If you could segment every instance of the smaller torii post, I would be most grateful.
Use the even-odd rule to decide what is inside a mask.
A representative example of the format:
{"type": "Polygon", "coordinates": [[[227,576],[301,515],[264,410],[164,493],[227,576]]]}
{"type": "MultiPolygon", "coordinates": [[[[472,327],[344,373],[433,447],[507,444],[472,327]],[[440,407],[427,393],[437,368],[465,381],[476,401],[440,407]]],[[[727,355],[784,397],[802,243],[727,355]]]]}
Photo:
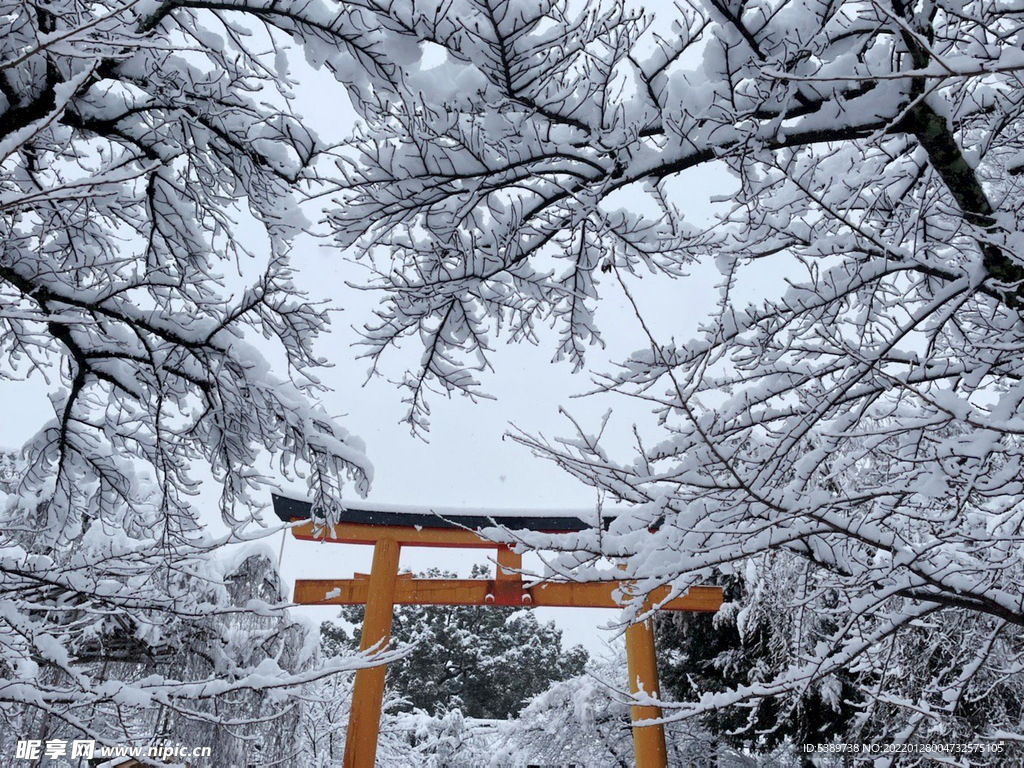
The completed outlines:
{"type": "MultiPolygon", "coordinates": [[[[360,650],[384,650],[390,638],[394,604],[622,608],[622,594],[631,581],[601,582],[549,581],[527,588],[521,577],[522,556],[474,532],[500,522],[506,529],[564,534],[583,530],[588,527],[580,518],[563,516],[497,517],[474,515],[447,515],[356,509],[343,509],[339,521],[329,530],[313,528],[310,503],[274,495],[274,512],[284,521],[307,521],[291,530],[298,540],[374,545],[371,573],[350,579],[296,580],[294,603],[306,605],[365,605],[360,650]],[[397,573],[402,546],[497,549],[495,579],[419,579],[397,573]]],[[[343,766],[347,768],[374,768],[386,668],[381,664],[356,671],[343,766]]],[[[653,628],[649,620],[630,625],[625,633],[630,693],[657,696],[659,691],[653,628]]],[[[662,717],[658,706],[632,705],[631,716],[636,768],[666,768],[667,754],[663,725],[641,723],[662,717]]],[[[659,610],[714,613],[722,604],[721,587],[699,586],[659,606],[659,610]]],[[[669,595],[667,586],[647,596],[648,606],[660,602],[669,595]]]]}

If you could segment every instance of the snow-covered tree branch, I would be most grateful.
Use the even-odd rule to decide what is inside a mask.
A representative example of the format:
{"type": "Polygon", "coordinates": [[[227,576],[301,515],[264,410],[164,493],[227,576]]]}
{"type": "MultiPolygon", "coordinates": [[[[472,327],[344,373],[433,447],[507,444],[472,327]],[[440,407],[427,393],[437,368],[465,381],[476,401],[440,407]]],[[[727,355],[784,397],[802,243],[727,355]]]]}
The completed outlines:
{"type": "Polygon", "coordinates": [[[556,0],[469,0],[444,3],[374,5],[420,46],[422,56],[394,58],[392,75],[359,103],[366,126],[338,163],[336,229],[339,243],[357,245],[390,298],[367,329],[368,354],[375,360],[409,335],[423,340],[422,362],[408,377],[410,424],[426,427],[428,389],[477,395],[496,337],[537,342],[539,323],[553,322],[561,333],[555,355],[581,367],[585,345],[601,340],[592,313],[600,294],[624,296],[636,316],[640,349],[599,388],[648,401],[661,417],[665,434],[635,457],[612,455],[585,430],[557,442],[525,434],[518,439],[585,481],[637,506],[631,516],[581,542],[534,536],[531,545],[569,549],[560,564],[567,569],[601,555],[622,557],[645,585],[686,586],[779,554],[809,566],[792,610],[831,617],[803,627],[777,675],[679,706],[679,716],[791,695],[841,669],[857,669],[864,717],[886,711],[871,738],[913,740],[930,731],[977,740],[1024,731],[1019,711],[1002,710],[989,721],[970,716],[968,702],[983,702],[995,686],[1019,685],[1024,615],[1022,431],[1024,325],[1020,316],[1024,266],[1021,250],[1021,20],[1016,10],[1000,4],[938,1],[694,0],[649,14],[618,4],[577,6],[556,0]],[[719,310],[689,342],[671,342],[635,296],[643,270],[684,281],[689,264],[713,261],[721,271],[719,310]],[[710,228],[686,216],[688,170],[710,163],[733,175],[736,190],[710,228]],[[958,642],[913,676],[890,665],[894,649],[940,627],[955,628],[958,642]]]}
{"type": "Polygon", "coordinates": [[[317,406],[314,343],[328,316],[294,289],[289,261],[291,240],[307,226],[298,207],[321,143],[292,111],[289,65],[305,46],[312,59],[323,52],[340,76],[343,56],[333,50],[348,41],[350,74],[372,64],[372,46],[340,12],[255,3],[43,2],[12,0],[0,5],[0,377],[47,389],[55,413],[16,458],[5,457],[0,513],[0,710],[11,735],[38,739],[63,733],[112,743],[151,743],[192,723],[231,725],[237,732],[295,714],[294,695],[307,683],[366,662],[352,658],[320,668],[312,664],[316,634],[287,617],[273,558],[259,559],[246,578],[274,583],[266,594],[241,598],[218,555],[223,548],[261,536],[254,514],[267,503],[263,467],[275,456],[282,472],[307,476],[319,507],[328,513],[347,483],[364,492],[372,474],[360,442],[317,406]],[[193,497],[209,469],[220,486],[224,534],[211,532],[193,497]]]}

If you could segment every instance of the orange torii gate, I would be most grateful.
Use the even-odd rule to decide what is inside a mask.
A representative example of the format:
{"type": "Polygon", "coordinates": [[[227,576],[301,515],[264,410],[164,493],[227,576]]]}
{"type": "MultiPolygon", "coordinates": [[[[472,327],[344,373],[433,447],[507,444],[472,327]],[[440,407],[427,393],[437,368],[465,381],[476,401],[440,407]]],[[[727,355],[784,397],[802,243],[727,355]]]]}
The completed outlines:
{"type": "MultiPolygon", "coordinates": [[[[510,530],[558,533],[570,533],[590,527],[577,517],[555,516],[526,517],[429,514],[346,508],[334,529],[315,532],[309,503],[274,495],[274,511],[283,521],[307,521],[291,530],[295,537],[302,540],[374,545],[371,573],[350,579],[296,580],[294,602],[306,605],[365,605],[360,649],[384,648],[389,640],[394,605],[486,605],[528,607],[552,606],[622,608],[622,593],[630,581],[606,582],[547,581],[528,588],[521,578],[522,556],[474,532],[499,523],[510,530]],[[401,546],[497,549],[495,579],[419,579],[397,573],[401,546]]],[[[344,759],[345,768],[370,768],[374,765],[385,678],[385,664],[356,671],[344,759]]],[[[656,694],[659,689],[653,631],[650,620],[629,626],[625,633],[630,692],[656,694]]],[[[662,725],[639,725],[640,721],[661,718],[659,706],[631,706],[635,760],[638,768],[665,768],[668,754],[662,725]]],[[[663,610],[715,613],[722,604],[722,588],[699,586],[659,607],[663,610]]],[[[648,595],[649,605],[663,600],[669,595],[667,586],[648,595]]]]}

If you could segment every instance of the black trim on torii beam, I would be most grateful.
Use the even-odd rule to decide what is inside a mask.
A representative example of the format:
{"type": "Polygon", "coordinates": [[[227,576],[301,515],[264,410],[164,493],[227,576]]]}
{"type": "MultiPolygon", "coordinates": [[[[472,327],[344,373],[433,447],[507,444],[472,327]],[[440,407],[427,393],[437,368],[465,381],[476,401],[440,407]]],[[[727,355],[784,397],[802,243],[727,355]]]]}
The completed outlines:
{"type": "MultiPolygon", "coordinates": [[[[555,533],[571,533],[590,529],[592,525],[575,516],[510,516],[506,514],[480,515],[448,514],[443,515],[420,512],[400,512],[363,509],[341,508],[337,522],[369,525],[447,529],[467,529],[476,530],[498,526],[513,530],[520,530],[555,533]]],[[[285,523],[298,519],[305,520],[311,519],[312,505],[309,501],[290,498],[272,494],[275,515],[285,523]]],[[[603,517],[603,524],[606,529],[614,517],[603,517]]]]}

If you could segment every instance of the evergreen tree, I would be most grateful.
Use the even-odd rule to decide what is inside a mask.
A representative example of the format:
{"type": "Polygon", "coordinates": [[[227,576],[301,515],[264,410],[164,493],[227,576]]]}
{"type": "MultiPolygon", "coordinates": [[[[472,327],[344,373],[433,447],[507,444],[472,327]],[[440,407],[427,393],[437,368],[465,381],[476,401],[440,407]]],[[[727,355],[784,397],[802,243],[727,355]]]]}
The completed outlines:
{"type": "MultiPolygon", "coordinates": [[[[673,699],[685,701],[739,686],[754,684],[772,678],[799,649],[795,646],[802,633],[793,630],[798,618],[793,592],[764,569],[758,572],[776,592],[769,608],[763,605],[764,594],[755,594],[752,585],[737,575],[720,577],[725,602],[722,610],[715,615],[683,613],[657,615],[655,624],[659,658],[659,671],[663,692],[673,699]]],[[[807,687],[799,697],[757,699],[750,707],[713,710],[698,718],[702,726],[720,743],[736,749],[765,753],[786,744],[825,743],[845,734],[852,725],[859,701],[854,675],[844,672],[807,687]]],[[[805,640],[815,642],[836,627],[832,626],[816,630],[805,640]]]]}
{"type": "MultiPolygon", "coordinates": [[[[581,646],[563,651],[560,630],[552,623],[541,624],[530,610],[502,607],[456,606],[396,606],[393,622],[392,640],[393,644],[416,644],[409,656],[388,666],[387,685],[408,701],[408,707],[435,713],[458,707],[468,717],[504,719],[516,715],[527,701],[556,683],[581,674],[589,656],[581,646]]],[[[351,636],[339,625],[326,621],[321,627],[322,645],[325,656],[343,654],[358,646],[360,635],[358,627],[351,636]]],[[[342,619],[361,627],[363,609],[360,605],[343,608],[342,619]]],[[[451,578],[455,575],[431,569],[424,576],[451,578]]],[[[473,577],[483,577],[484,568],[474,568],[473,577]]]]}

